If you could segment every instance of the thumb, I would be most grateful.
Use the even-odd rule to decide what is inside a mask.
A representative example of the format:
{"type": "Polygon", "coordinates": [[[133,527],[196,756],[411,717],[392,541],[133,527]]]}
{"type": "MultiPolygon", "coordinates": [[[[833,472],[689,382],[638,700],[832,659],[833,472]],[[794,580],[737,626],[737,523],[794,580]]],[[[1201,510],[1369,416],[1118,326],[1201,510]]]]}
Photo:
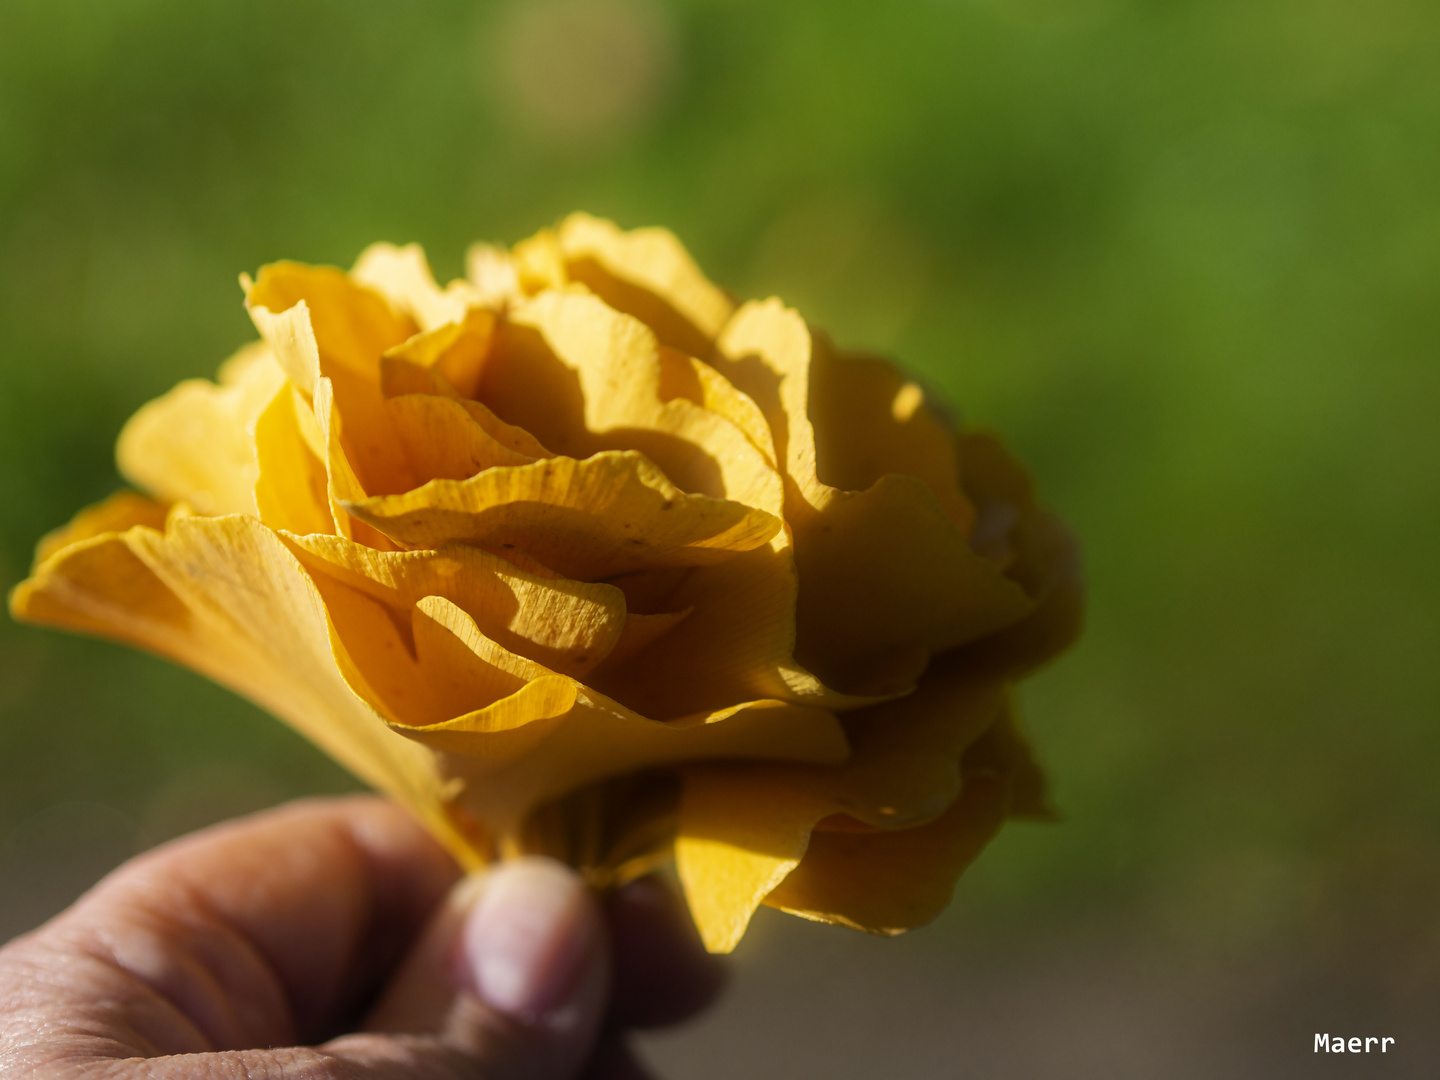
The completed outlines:
{"type": "Polygon", "coordinates": [[[555,861],[524,857],[459,883],[431,921],[366,1020],[365,1033],[336,1039],[322,1049],[383,1074],[395,1069],[422,1076],[479,1075],[489,1080],[562,1080],[577,1074],[591,1051],[605,1010],[610,975],[608,943],[599,907],[578,877],[555,861]]]}

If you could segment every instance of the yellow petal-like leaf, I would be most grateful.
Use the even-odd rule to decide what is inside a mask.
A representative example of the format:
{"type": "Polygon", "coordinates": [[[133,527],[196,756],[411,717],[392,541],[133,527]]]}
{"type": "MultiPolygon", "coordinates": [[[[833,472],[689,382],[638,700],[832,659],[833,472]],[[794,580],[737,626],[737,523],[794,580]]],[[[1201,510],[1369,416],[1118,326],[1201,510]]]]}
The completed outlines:
{"type": "Polygon", "coordinates": [[[991,772],[969,776],[960,795],[942,817],[922,826],[890,831],[815,831],[802,860],[766,898],[765,904],[814,920],[845,925],[872,933],[895,934],[929,923],[949,904],[956,880],[1000,828],[1005,816],[1008,786],[1004,778],[991,772]]]}
{"type": "Polygon", "coordinates": [[[436,807],[440,789],[431,762],[395,738],[367,706],[347,691],[337,672],[329,622],[317,591],[296,559],[270,530],[250,519],[234,517],[215,520],[189,519],[173,523],[165,536],[141,529],[126,535],[130,546],[188,607],[195,619],[212,629],[214,640],[228,639],[238,657],[250,660],[245,666],[229,665],[218,677],[287,720],[371,783],[427,810],[436,807]]]}
{"type": "Polygon", "coordinates": [[[433,479],[464,480],[485,469],[530,464],[535,458],[518,452],[495,439],[477,422],[461,402],[447,398],[425,394],[406,394],[386,399],[386,405],[415,478],[421,483],[433,479]]]}
{"type": "MultiPolygon", "coordinates": [[[[461,803],[502,832],[517,830],[527,813],[538,805],[599,780],[648,768],[710,758],[780,761],[833,762],[843,760],[849,751],[840,725],[829,711],[773,702],[749,702],[668,724],[650,720],[576,683],[575,704],[537,750],[497,768],[486,745],[496,732],[451,730],[452,734],[472,739],[474,751],[467,751],[457,737],[445,762],[448,774],[469,779],[461,803]]],[[[554,674],[517,657],[506,657],[504,649],[485,638],[468,614],[438,596],[422,603],[423,611],[489,664],[505,667],[530,682],[554,674]]]]}
{"type": "Polygon", "coordinates": [[[976,552],[942,510],[927,486],[915,477],[890,474],[859,494],[838,493],[823,510],[794,525],[796,561],[801,583],[797,612],[797,659],[833,685],[863,692],[890,692],[903,688],[914,674],[905,672],[907,657],[918,656],[921,666],[931,656],[980,638],[1019,621],[1034,608],[1024,590],[976,552]]]}
{"type": "Polygon", "coordinates": [[[9,596],[11,616],[20,620],[108,637],[175,657],[190,644],[191,620],[188,610],[126,544],[125,533],[103,532],[53,550],[9,596]]]}
{"type": "Polygon", "coordinates": [[[499,644],[489,640],[448,601],[436,596],[424,599],[414,612],[414,634],[421,673],[439,701],[445,720],[403,728],[403,733],[437,750],[469,755],[492,769],[524,755],[546,738],[574,706],[578,685],[573,680],[545,672],[541,667],[518,663],[499,644]]]}
{"type": "Polygon", "coordinates": [[[1045,821],[1057,820],[1058,814],[1049,798],[1047,777],[1037,760],[1029,740],[1022,730],[1013,697],[1000,717],[983,736],[966,748],[963,758],[963,769],[967,776],[976,772],[991,772],[1005,777],[1008,784],[1007,815],[1014,817],[1045,821]]]}
{"type": "Polygon", "coordinates": [[[456,744],[446,764],[449,774],[470,779],[461,802],[501,831],[518,828],[526,813],[540,804],[592,782],[649,768],[668,767],[691,761],[717,759],[769,761],[838,761],[848,752],[839,723],[828,711],[772,701],[749,702],[710,714],[664,723],[650,720],[580,686],[575,705],[536,751],[496,770],[484,746],[478,743],[473,755],[456,744]]]}
{"type": "MultiPolygon", "coordinates": [[[[603,660],[605,666],[617,666],[642,653],[692,614],[692,608],[679,611],[654,614],[642,614],[627,612],[625,626],[620,639],[603,660]]],[[[591,684],[597,685],[592,677],[591,684]]]]}
{"type": "MultiPolygon", "coordinates": [[[[864,491],[842,491],[818,478],[816,437],[810,416],[810,377],[816,346],[800,317],[774,300],[744,305],[725,328],[716,347],[718,368],[753,399],[768,419],[788,477],[785,513],[791,530],[801,585],[797,609],[796,659],[830,685],[857,694],[895,693],[912,683],[930,657],[1020,621],[1033,607],[1032,600],[991,561],[975,553],[955,516],[966,512],[964,501],[954,503],[951,514],[925,479],[886,472],[864,491]]],[[[931,454],[934,432],[927,428],[910,436],[897,433],[877,444],[898,460],[931,454]]],[[[843,421],[852,383],[875,377],[862,366],[855,377],[829,378],[830,415],[843,421]]],[[[949,482],[944,464],[935,464],[931,480],[942,487],[949,482]]],[[[841,463],[841,475],[858,478],[864,475],[854,461],[841,463]]]]}
{"type": "MultiPolygon", "coordinates": [[[[484,308],[472,307],[467,309],[456,320],[433,327],[388,351],[386,357],[402,360],[438,374],[462,398],[469,399],[477,397],[485,363],[492,346],[496,320],[494,312],[484,308]]],[[[387,389],[387,397],[393,392],[387,389]]]]}
{"type": "Polygon", "coordinates": [[[254,497],[259,519],[272,528],[301,533],[334,533],[335,525],[328,495],[328,478],[324,435],[310,408],[291,383],[280,388],[255,423],[254,442],[258,471],[254,497]]]}
{"type": "Polygon", "coordinates": [[[351,516],[348,507],[367,498],[367,493],[351,462],[345,443],[345,427],[335,401],[332,380],[320,377],[315,384],[313,407],[315,419],[323,437],[326,453],[327,497],[332,518],[338,534],[383,549],[393,547],[383,534],[351,516]]]}
{"type": "Polygon", "coordinates": [[[724,417],[739,428],[773,468],[776,464],[774,441],[766,418],[754,401],[735,387],[710,365],[698,359],[668,348],[661,351],[662,370],[660,390],[661,399],[683,398],[724,417]]]}
{"type": "Polygon", "coordinates": [[[765,545],[717,565],[698,566],[678,574],[638,574],[639,582],[623,577],[611,579],[631,597],[629,609],[667,613],[690,613],[654,642],[606,665],[592,680],[597,688],[647,715],[666,719],[721,707],[736,700],[771,698],[835,709],[854,709],[877,702],[881,697],[843,694],[829,687],[794,659],[797,580],[788,542],[782,532],[765,545]]]}
{"type": "Polygon", "coordinates": [[[364,491],[373,495],[395,494],[410,490],[420,482],[406,452],[393,414],[377,380],[363,378],[342,370],[317,382],[316,419],[321,408],[318,400],[320,383],[329,388],[331,417],[343,418],[338,444],[364,491]]]}
{"type": "Polygon", "coordinates": [[[522,296],[515,262],[509,253],[503,249],[489,244],[478,243],[471,246],[466,255],[466,267],[467,283],[476,291],[480,303],[499,311],[522,296]]]}
{"type": "Polygon", "coordinates": [[[188,380],[140,409],[124,427],[116,449],[120,473],[137,486],[166,501],[185,501],[201,514],[255,513],[254,488],[258,474],[253,438],[253,425],[286,378],[263,344],[248,347],[224,368],[225,381],[218,385],[205,380],[188,380]]]}
{"type": "MultiPolygon", "coordinates": [[[[850,817],[817,829],[798,867],[766,899],[766,904],[808,918],[881,934],[895,934],[928,923],[948,905],[956,879],[997,831],[1006,815],[1053,821],[1055,815],[1047,798],[1045,777],[1017,723],[1012,701],[1007,700],[997,719],[960,755],[963,786],[955,802],[936,820],[914,827],[889,830],[867,827],[850,817]]],[[[866,753],[865,747],[857,746],[857,758],[866,753]]]]}
{"type": "Polygon", "coordinates": [[[850,714],[845,722],[853,753],[845,764],[830,768],[783,765],[705,765],[687,769],[678,829],[677,860],[686,894],[707,944],[720,951],[736,942],[765,894],[758,890],[767,881],[772,889],[799,862],[815,824],[838,814],[863,825],[883,829],[913,828],[941,816],[960,793],[962,752],[994,724],[1006,706],[1003,683],[977,680],[968,669],[955,666],[927,677],[913,695],[850,714]],[[743,874],[717,898],[702,896],[702,888],[714,890],[723,866],[743,874]],[[722,807],[743,807],[729,823],[722,807]]]}
{"type": "Polygon", "coordinates": [[[349,275],[352,280],[375,291],[387,299],[393,309],[409,316],[423,332],[445,324],[463,322],[469,307],[480,302],[480,295],[464,281],[453,282],[443,291],[437,286],[422,248],[417,243],[400,247],[384,243],[375,243],[362,253],[349,275]]]}
{"type": "Polygon", "coordinates": [[[1058,517],[1036,507],[1029,477],[994,436],[970,432],[959,440],[965,487],[981,510],[979,521],[998,520],[1003,527],[984,540],[1005,567],[1005,573],[1025,590],[1035,604],[1032,614],[1001,632],[975,643],[967,649],[975,664],[1018,678],[1065,650],[1079,635],[1083,621],[1084,593],[1079,547],[1073,534],[1058,517]]]}
{"type": "MultiPolygon", "coordinates": [[[[516,464],[553,456],[531,433],[521,427],[504,422],[483,403],[463,397],[448,378],[438,372],[443,363],[438,362],[428,367],[407,358],[411,353],[409,346],[421,341],[422,335],[400,349],[394,350],[382,359],[381,372],[382,393],[386,399],[418,395],[436,397],[457,404],[491,441],[517,456],[516,464]]],[[[402,440],[417,438],[417,433],[402,431],[402,440]]]]}
{"type": "MultiPolygon", "coordinates": [[[[338,486],[344,489],[353,478],[357,490],[380,494],[407,490],[415,484],[386,406],[380,383],[381,352],[364,361],[357,352],[365,336],[357,331],[346,335],[332,329],[332,334],[344,338],[344,363],[325,353],[318,344],[310,305],[303,300],[278,314],[261,305],[251,305],[251,317],[291,382],[306,396],[315,398],[315,414],[326,434],[327,445],[332,447],[327,464],[332,473],[330,487],[336,489],[334,449],[343,450],[344,470],[351,476],[338,486]],[[346,421],[342,426],[337,417],[343,412],[346,421]],[[317,400],[323,391],[326,402],[317,400]]],[[[327,318],[344,328],[342,314],[331,311],[327,318]]],[[[370,295],[376,304],[385,303],[377,296],[370,295]]],[[[252,296],[260,286],[251,286],[252,296]]]]}
{"type": "Polygon", "coordinates": [[[468,613],[486,636],[511,651],[564,674],[583,678],[621,642],[627,623],[624,596],[613,586],[528,573],[496,555],[462,544],[410,552],[384,552],[335,536],[286,536],[287,541],[313,575],[324,574],[361,591],[386,605],[400,619],[409,621],[409,610],[427,596],[442,596],[468,613]]]}
{"type": "Polygon", "coordinates": [[[416,479],[410,474],[379,385],[382,355],[413,336],[417,325],[407,316],[396,312],[382,295],[357,283],[339,269],[284,262],[263,267],[257,280],[247,283],[247,306],[256,325],[294,385],[307,395],[315,395],[321,378],[329,380],[333,408],[345,417],[343,445],[350,465],[367,493],[389,494],[413,488],[416,479]]]}
{"type": "Polygon", "coordinates": [[[584,460],[553,458],[518,467],[489,469],[465,481],[436,480],[402,495],[345,501],[348,513],[400,543],[412,547],[434,547],[457,541],[518,548],[568,577],[593,581],[647,567],[700,565],[718,562],[766,543],[781,527],[777,518],[737,503],[686,494],[675,487],[642,455],[632,452],[606,452],[584,460]]]}
{"type": "Polygon", "coordinates": [[[729,953],[739,943],[755,910],[800,862],[808,844],[816,813],[815,800],[808,791],[795,791],[769,782],[769,778],[737,770],[715,774],[697,769],[686,777],[680,812],[680,831],[675,847],[678,874],[693,918],[708,952],[729,953]]]}
{"type": "Polygon", "coordinates": [[[869,356],[840,354],[825,336],[812,333],[812,360],[808,374],[808,413],[814,431],[817,479],[831,487],[852,491],[865,491],[887,474],[911,475],[925,482],[943,512],[965,536],[969,534],[974,511],[960,487],[954,437],[948,425],[930,409],[920,386],[904,378],[890,363],[869,356]]]}
{"type": "Polygon", "coordinates": [[[829,499],[831,490],[816,478],[814,433],[808,416],[808,374],[812,345],[810,332],[800,316],[777,300],[744,303],[722,329],[709,360],[727,380],[754,402],[766,419],[774,441],[776,457],[793,484],[787,492],[787,513],[806,505],[819,506],[829,499]]]}
{"type": "MultiPolygon", "coordinates": [[[[246,302],[254,318],[258,308],[276,317],[305,302],[322,373],[333,377],[340,369],[369,380],[377,377],[379,358],[388,350],[409,338],[419,329],[409,316],[397,312],[380,293],[367,288],[338,268],[279,262],[265,266],[247,289],[246,302]]],[[[291,377],[304,390],[309,390],[292,372],[291,377]]]]}
{"type": "Polygon", "coordinates": [[[249,307],[251,319],[274,358],[292,384],[307,396],[313,394],[315,383],[322,375],[319,349],[316,343],[308,306],[303,300],[284,311],[274,312],[263,306],[249,307]]]}
{"type": "Polygon", "coordinates": [[[446,787],[428,750],[396,734],[345,682],[325,606],[302,566],[271,531],[253,518],[230,516],[220,518],[186,517],[172,520],[165,534],[142,526],[120,534],[105,534],[57,552],[11,595],[15,616],[122,640],[176,660],[233,689],[287,721],[351,770],[412,808],[461,860],[474,866],[478,855],[457,830],[447,807],[446,787]]]}
{"type": "Polygon", "coordinates": [[[576,694],[574,682],[559,676],[546,676],[525,684],[510,695],[484,707],[436,724],[403,729],[403,734],[435,750],[462,755],[492,769],[509,763],[529,753],[550,736],[574,705],[576,694]]]}
{"type": "MultiPolygon", "coordinates": [[[[544,680],[553,685],[565,684],[571,687],[566,705],[545,715],[560,715],[573,703],[577,684],[507,650],[483,634],[468,613],[443,597],[426,597],[415,609],[413,620],[417,654],[422,671],[446,706],[444,711],[452,717],[487,708],[512,695],[526,685],[544,680]]],[[[516,712],[507,716],[495,715],[485,724],[472,724],[464,729],[485,732],[511,730],[530,721],[516,712]]]]}
{"type": "Polygon", "coordinates": [[[45,535],[37,545],[33,563],[37,567],[63,548],[106,533],[121,532],[137,525],[163,530],[168,508],[163,504],[131,491],[119,491],[101,502],[83,510],[64,526],[45,535]]]}
{"type": "Polygon", "coordinates": [[[553,230],[545,229],[516,245],[508,255],[518,288],[517,299],[522,295],[532,295],[545,290],[563,287],[568,280],[563,256],[553,230]]]}
{"type": "Polygon", "coordinates": [[[624,232],[608,221],[577,213],[567,218],[558,231],[558,243],[569,278],[583,283],[615,309],[631,314],[652,328],[663,343],[693,356],[706,356],[714,339],[734,309],[733,301],[720,289],[707,280],[675,236],[666,229],[648,228],[624,232]]]}
{"type": "Polygon", "coordinates": [[[389,723],[422,726],[447,719],[455,714],[421,667],[411,625],[410,611],[400,615],[366,591],[322,574],[311,574],[312,580],[324,603],[338,643],[337,656],[343,656],[341,675],[355,693],[389,723]]]}
{"type": "MultiPolygon", "coordinates": [[[[550,290],[519,306],[510,316],[509,329],[500,336],[482,384],[482,398],[501,415],[537,433],[545,444],[579,448],[580,452],[629,448],[646,453],[681,489],[734,500],[779,515],[783,500],[781,481],[770,461],[740,426],[723,415],[679,396],[665,398],[662,350],[650,328],[583,292],[550,290]],[[580,403],[580,412],[567,418],[557,412],[555,399],[537,396],[532,383],[540,369],[557,364],[563,366],[579,395],[560,398],[580,403]],[[515,330],[528,327],[538,332],[538,338],[515,330]],[[563,418],[570,430],[556,430],[563,418]],[[545,436],[554,431],[555,443],[545,436]]],[[[668,365],[677,367],[684,359],[673,353],[668,365]]],[[[551,383],[563,384],[565,377],[557,372],[551,383]]]]}

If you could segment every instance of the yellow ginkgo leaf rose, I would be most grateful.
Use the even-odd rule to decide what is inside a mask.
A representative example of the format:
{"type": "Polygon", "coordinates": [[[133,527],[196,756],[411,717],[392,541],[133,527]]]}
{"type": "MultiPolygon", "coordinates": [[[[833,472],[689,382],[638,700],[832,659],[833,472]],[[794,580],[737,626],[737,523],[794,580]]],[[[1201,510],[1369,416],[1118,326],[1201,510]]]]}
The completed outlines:
{"type": "Polygon", "coordinates": [[[33,574],[10,597],[16,617],[124,640],[193,667],[282,717],[363,778],[411,807],[467,867],[534,850],[567,860],[601,886],[630,878],[673,856],[693,914],[711,950],[732,949],[758,905],[892,934],[931,919],[946,903],[956,877],[1008,815],[1045,813],[1044,783],[1012,715],[1009,685],[1073,639],[1082,607],[1074,544],[1061,524],[1035,506],[1026,476],[991,436],[953,431],[927,407],[921,390],[881,360],[844,354],[777,300],[737,304],[702,275],[671,234],[575,216],[508,251],[473,249],[467,279],[439,289],[417,247],[372,246],[351,272],[277,262],[242,284],[260,339],[224,364],[217,383],[190,380],[139,411],[119,437],[120,470],[146,495],[123,491],[41,541],[33,574]]]}

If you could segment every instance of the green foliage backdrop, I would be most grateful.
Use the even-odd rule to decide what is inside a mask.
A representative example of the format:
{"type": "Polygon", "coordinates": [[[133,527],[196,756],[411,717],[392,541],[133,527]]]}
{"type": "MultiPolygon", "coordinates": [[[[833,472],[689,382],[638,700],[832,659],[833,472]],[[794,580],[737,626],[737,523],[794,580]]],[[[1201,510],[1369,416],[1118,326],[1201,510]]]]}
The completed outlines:
{"type": "MultiPolygon", "coordinates": [[[[964,919],[1029,932],[1089,914],[1124,918],[1190,950],[1369,940],[1398,955],[1421,938],[1440,875],[1440,424],[1440,8],[1423,0],[654,0],[528,0],[524,3],[352,0],[0,0],[0,583],[19,581],[39,535],[117,486],[111,447],[126,416],[181,378],[205,375],[250,336],[235,275],[280,257],[348,265],[371,240],[421,241],[442,278],[456,273],[471,240],[515,241],[573,208],[676,230],[715,279],[744,295],[779,293],[847,343],[889,351],[975,422],[1000,428],[1033,466],[1046,499],[1074,522],[1086,546],[1093,614],[1083,646],[1027,690],[1029,721],[1054,775],[1064,825],[1008,829],[962,887],[964,919]]],[[[114,646],[0,624],[0,864],[12,904],[66,843],[124,849],[232,811],[349,782],[278,724],[193,675],[114,646]]]]}

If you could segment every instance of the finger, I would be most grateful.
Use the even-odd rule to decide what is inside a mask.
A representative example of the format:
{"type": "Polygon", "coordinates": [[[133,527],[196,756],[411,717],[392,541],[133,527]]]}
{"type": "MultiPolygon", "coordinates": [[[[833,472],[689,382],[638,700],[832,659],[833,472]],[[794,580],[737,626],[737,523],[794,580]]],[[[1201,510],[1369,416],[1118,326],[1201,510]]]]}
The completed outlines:
{"type": "Polygon", "coordinates": [[[0,1036],[0,1068],[13,1067],[28,1075],[93,1071],[117,1080],[133,1077],[292,1080],[448,1080],[483,1077],[487,1080],[571,1080],[587,1058],[605,1010],[609,971],[604,921],[597,904],[575,875],[549,860],[529,859],[497,868],[478,885],[468,884],[436,916],[376,1009],[376,1016],[419,1029],[419,1034],[374,1032],[335,1039],[321,1047],[164,1054],[124,1030],[138,1002],[94,975],[82,957],[40,956],[33,941],[27,959],[12,949],[0,954],[0,1005],[6,983],[29,990],[25,975],[48,969],[68,988],[69,1000],[29,1001],[33,1008],[0,1036]],[[443,1016],[404,1014],[417,1001],[433,1003],[448,1000],[443,1016]]]}
{"type": "Polygon", "coordinates": [[[610,959],[604,923],[594,899],[574,874],[550,859],[526,858],[507,862],[458,884],[434,916],[369,1014],[364,1027],[374,1032],[441,1033],[456,1001],[468,995],[485,1002],[501,1014],[523,1023],[561,1020],[580,994],[582,1007],[590,1004],[590,981],[600,976],[601,997],[605,997],[610,959]]]}
{"type": "Polygon", "coordinates": [[[592,895],[575,874],[549,859],[527,858],[508,862],[460,884],[434,918],[367,1019],[366,1027],[373,1032],[433,1034],[445,1043],[481,1059],[521,1062],[536,1075],[572,1076],[589,1053],[606,1007],[610,977],[610,955],[604,919],[592,895]]]}
{"type": "Polygon", "coordinates": [[[639,880],[613,893],[607,900],[606,913],[613,944],[615,971],[610,1022],[623,1028],[669,1025],[692,1015],[711,1003],[722,989],[728,973],[723,959],[705,950],[682,899],[674,889],[658,876],[639,880]]]}
{"type": "Polygon", "coordinates": [[[197,835],[143,859],[114,883],[172,916],[176,925],[192,917],[192,911],[211,911],[249,943],[276,975],[293,1015],[296,1034],[289,1039],[243,1045],[273,1045],[282,1041],[315,1041],[349,1025],[412,942],[459,873],[453,862],[411,816],[381,798],[306,801],[197,835]]]}
{"type": "Polygon", "coordinates": [[[476,874],[461,880],[432,915],[431,919],[376,1000],[361,1026],[368,1032],[419,1034],[440,1034],[465,985],[464,958],[461,945],[466,923],[479,900],[486,881],[486,875],[476,874]]]}
{"type": "Polygon", "coordinates": [[[83,968],[88,981],[71,986],[57,980],[46,1000],[54,1009],[93,1010],[84,993],[103,985],[128,1007],[113,1012],[135,1022],[123,1039],[145,1054],[282,1045],[326,1037],[342,1027],[406,948],[457,874],[453,864],[408,816],[378,798],[305,801],[196,834],[124,865],[67,911],[20,944],[31,955],[45,954],[48,965],[83,968]]]}

